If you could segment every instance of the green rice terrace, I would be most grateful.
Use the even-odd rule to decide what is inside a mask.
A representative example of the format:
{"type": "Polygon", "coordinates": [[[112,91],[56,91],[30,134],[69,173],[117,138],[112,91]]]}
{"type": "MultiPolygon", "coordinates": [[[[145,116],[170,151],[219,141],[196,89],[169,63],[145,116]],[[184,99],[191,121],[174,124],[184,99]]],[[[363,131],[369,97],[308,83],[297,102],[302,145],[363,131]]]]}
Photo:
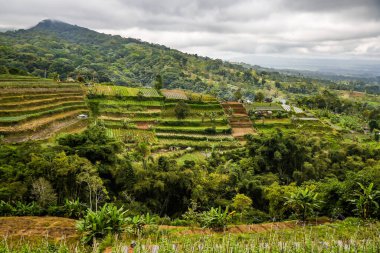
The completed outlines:
{"type": "Polygon", "coordinates": [[[30,140],[46,139],[56,133],[62,131],[70,132],[86,127],[86,121],[78,119],[78,115],[88,112],[88,108],[85,102],[85,95],[83,89],[79,84],[62,83],[56,83],[50,80],[31,77],[20,77],[0,76],[0,135],[4,136],[4,140],[8,142],[18,142],[30,140]]]}
{"type": "Polygon", "coordinates": [[[330,122],[320,120],[312,114],[306,112],[300,108],[278,103],[257,102],[244,104],[237,102],[228,102],[220,103],[214,96],[183,90],[173,90],[163,89],[159,91],[152,88],[116,86],[112,85],[69,83],[58,83],[48,79],[26,76],[20,76],[2,75],[0,79],[0,132],[5,142],[21,142],[29,140],[40,140],[49,138],[61,133],[75,133],[86,129],[90,122],[103,125],[107,128],[107,135],[123,142],[127,145],[132,145],[143,142],[150,144],[153,151],[162,152],[188,148],[195,149],[207,149],[211,147],[223,149],[239,147],[247,134],[264,133],[279,128],[284,130],[301,129],[313,129],[313,131],[330,132],[335,128],[330,122]],[[182,102],[185,107],[185,115],[179,117],[176,113],[176,108],[182,102]]]}
{"type": "Polygon", "coordinates": [[[92,115],[99,124],[104,124],[109,135],[126,143],[131,143],[146,142],[151,144],[153,149],[170,148],[188,148],[190,147],[204,149],[213,146],[220,148],[237,147],[241,145],[231,136],[232,130],[227,117],[224,112],[223,108],[215,98],[208,95],[198,94],[182,90],[163,90],[159,92],[152,88],[136,88],[117,86],[113,86],[95,85],[87,89],[88,97],[88,102],[92,115]],[[187,112],[183,117],[178,117],[175,111],[179,101],[186,101],[187,112]]]}
{"type": "Polygon", "coordinates": [[[151,143],[152,150],[179,149],[187,148],[204,149],[212,147],[221,148],[239,147],[240,143],[232,136],[232,129],[227,116],[218,100],[210,95],[200,94],[182,90],[166,90],[158,91],[152,88],[137,88],[109,85],[85,85],[77,83],[58,83],[51,80],[32,77],[2,75],[0,79],[0,132],[5,142],[22,142],[30,140],[40,140],[47,139],[61,133],[73,133],[82,131],[92,122],[105,125],[109,136],[130,145],[142,142],[151,143]],[[183,117],[177,117],[175,110],[179,101],[185,101],[186,113],[183,117]]]}

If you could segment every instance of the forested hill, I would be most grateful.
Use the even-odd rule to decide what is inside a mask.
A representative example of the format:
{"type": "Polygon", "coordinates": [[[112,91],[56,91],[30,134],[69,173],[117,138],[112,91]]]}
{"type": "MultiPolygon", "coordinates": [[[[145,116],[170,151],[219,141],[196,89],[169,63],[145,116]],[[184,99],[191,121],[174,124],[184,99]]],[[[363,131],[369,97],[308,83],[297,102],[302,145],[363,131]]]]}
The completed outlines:
{"type": "Polygon", "coordinates": [[[203,57],[183,53],[160,45],[152,44],[135,39],[109,35],[96,32],[88,29],[58,21],[44,20],[34,27],[26,30],[9,31],[4,33],[0,33],[0,72],[9,72],[18,74],[29,73],[37,76],[58,77],[65,80],[68,76],[75,78],[79,75],[87,79],[95,79],[100,82],[113,82],[120,85],[139,86],[150,86],[158,75],[162,76],[164,85],[168,88],[183,88],[195,91],[210,92],[221,97],[228,97],[238,88],[249,89],[259,84],[260,76],[253,70],[239,65],[203,57]]]}

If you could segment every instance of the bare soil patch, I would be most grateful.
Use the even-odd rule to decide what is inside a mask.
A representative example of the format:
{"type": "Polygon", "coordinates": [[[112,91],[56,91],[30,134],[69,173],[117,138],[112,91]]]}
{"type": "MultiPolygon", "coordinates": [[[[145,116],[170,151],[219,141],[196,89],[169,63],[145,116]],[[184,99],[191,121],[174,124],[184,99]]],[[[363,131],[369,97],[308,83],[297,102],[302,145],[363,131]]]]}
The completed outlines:
{"type": "Polygon", "coordinates": [[[38,217],[27,216],[23,217],[0,217],[0,237],[7,237],[10,239],[14,239],[23,238],[28,239],[47,238],[55,240],[68,239],[77,239],[78,235],[75,228],[75,220],[66,218],[56,217],[38,217]]]}

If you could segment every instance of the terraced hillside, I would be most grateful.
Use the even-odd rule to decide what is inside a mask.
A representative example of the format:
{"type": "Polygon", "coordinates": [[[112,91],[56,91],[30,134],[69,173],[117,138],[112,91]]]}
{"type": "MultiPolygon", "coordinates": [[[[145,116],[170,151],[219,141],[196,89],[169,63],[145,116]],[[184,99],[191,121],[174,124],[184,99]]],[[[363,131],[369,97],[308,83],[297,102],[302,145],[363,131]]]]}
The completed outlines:
{"type": "Polygon", "coordinates": [[[87,121],[78,119],[77,115],[88,112],[85,102],[83,89],[78,84],[56,83],[50,80],[27,77],[0,76],[0,133],[6,142],[19,142],[23,141],[45,139],[50,137],[58,132],[66,129],[71,131],[76,128],[85,127],[87,121]]]}
{"type": "Polygon", "coordinates": [[[217,147],[227,147],[240,145],[234,139],[231,134],[231,129],[222,107],[215,98],[207,95],[178,90],[164,90],[161,92],[148,88],[133,88],[118,86],[111,86],[98,85],[88,88],[89,105],[93,115],[100,123],[105,125],[108,129],[108,134],[121,140],[127,143],[131,143],[146,142],[154,146],[158,149],[175,147],[180,148],[192,147],[199,148],[209,148],[213,145],[217,147]],[[177,119],[174,111],[175,107],[179,101],[186,101],[189,107],[189,115],[184,119],[177,119]]]}
{"type": "Polygon", "coordinates": [[[245,135],[248,134],[254,134],[255,132],[252,126],[252,123],[243,104],[238,102],[227,102],[222,104],[224,110],[229,117],[229,122],[232,128],[232,136],[240,140],[243,140],[245,135]]]}

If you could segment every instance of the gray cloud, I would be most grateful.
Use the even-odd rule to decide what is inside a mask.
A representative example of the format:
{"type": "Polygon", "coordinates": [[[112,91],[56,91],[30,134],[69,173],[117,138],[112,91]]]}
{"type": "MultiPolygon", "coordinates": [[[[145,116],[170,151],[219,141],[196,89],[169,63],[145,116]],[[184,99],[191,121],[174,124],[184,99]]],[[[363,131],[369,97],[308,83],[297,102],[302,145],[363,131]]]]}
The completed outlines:
{"type": "Polygon", "coordinates": [[[46,18],[56,19],[104,32],[143,39],[150,42],[162,44],[188,52],[220,58],[233,58],[256,54],[265,55],[277,55],[301,57],[348,57],[371,58],[380,61],[380,0],[233,0],[163,0],[159,1],[149,0],[94,0],[90,1],[80,0],[12,0],[0,0],[0,30],[8,27],[19,28],[27,28],[46,18]]]}

